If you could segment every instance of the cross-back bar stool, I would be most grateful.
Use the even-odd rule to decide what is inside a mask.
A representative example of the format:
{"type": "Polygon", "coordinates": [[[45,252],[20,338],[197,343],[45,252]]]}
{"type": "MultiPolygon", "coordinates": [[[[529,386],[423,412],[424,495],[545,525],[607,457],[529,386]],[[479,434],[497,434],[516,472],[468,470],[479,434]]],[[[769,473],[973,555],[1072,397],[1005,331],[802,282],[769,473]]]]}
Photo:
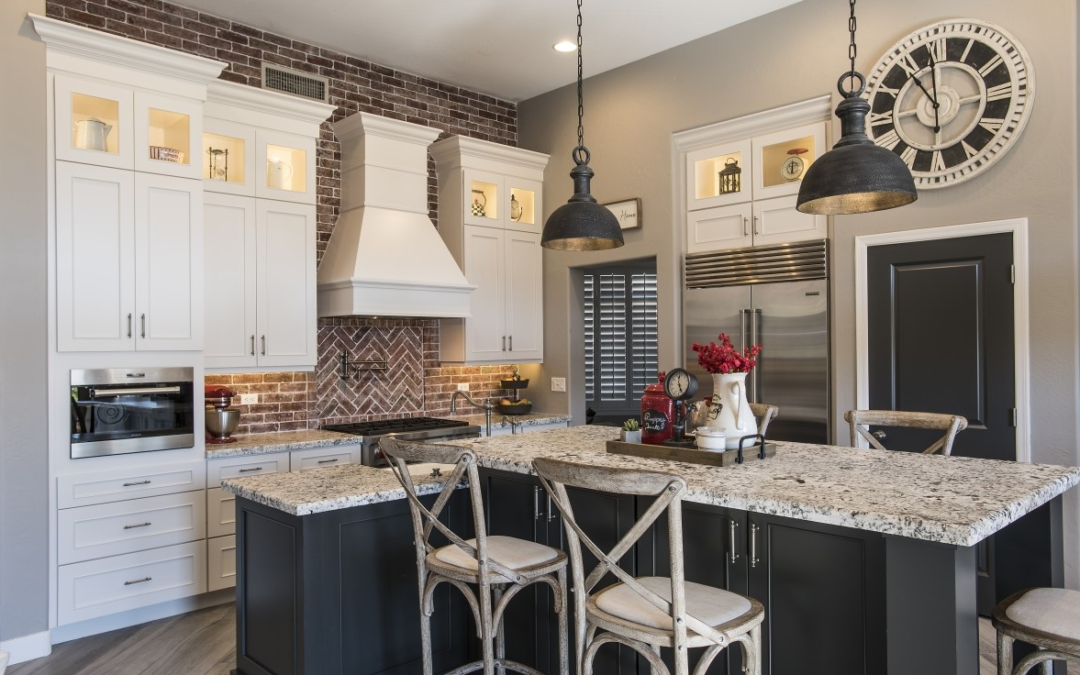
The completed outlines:
{"type": "Polygon", "coordinates": [[[749,403],[750,411],[756,419],[759,434],[764,437],[771,420],[779,415],[779,409],[777,406],[759,403],[749,403]]]}
{"type": "Polygon", "coordinates": [[[432,444],[411,443],[388,438],[380,440],[380,447],[405,490],[411,511],[417,559],[424,675],[432,675],[431,621],[434,593],[440,583],[449,583],[461,592],[472,610],[482,648],[482,659],[456,668],[444,675],[457,675],[481,670],[488,675],[504,669],[528,675],[545,675],[534,668],[505,658],[505,634],[503,620],[507,605],[521,590],[533,584],[542,583],[551,587],[560,630],[560,675],[569,675],[566,554],[560,550],[518,538],[487,535],[483,505],[475,454],[465,448],[432,444]],[[476,537],[465,540],[439,521],[439,517],[462,478],[467,478],[476,537]],[[431,508],[423,506],[408,470],[406,462],[431,462],[455,465],[431,508]],[[436,530],[451,542],[443,547],[435,547],[430,540],[436,530]]]}
{"type": "Polygon", "coordinates": [[[883,450],[888,450],[879,440],[885,435],[881,432],[870,433],[869,426],[877,426],[939,430],[944,432],[942,437],[921,452],[925,454],[934,454],[951,455],[952,448],[956,435],[967,427],[967,419],[961,416],[935,413],[877,410],[848,410],[843,416],[850,426],[851,445],[856,447],[860,436],[868,441],[872,447],[883,450]]]}
{"type": "Polygon", "coordinates": [[[592,663],[600,647],[612,643],[628,646],[649,661],[654,673],[671,673],[659,656],[662,646],[673,649],[676,675],[689,675],[688,648],[706,647],[695,669],[695,675],[703,675],[717,655],[734,642],[742,646],[745,674],[761,674],[760,627],[765,614],[762,605],[754,599],[712,587],[684,581],[681,499],[687,485],[681,477],[671,474],[577,464],[549,458],[536,458],[532,464],[542,484],[563,516],[574,582],[575,633],[580,673],[592,675],[592,663]],[[655,497],[655,501],[611,551],[603,551],[577,524],[567,491],[567,486],[611,493],[655,497]],[[618,562],[666,511],[668,519],[671,577],[634,577],[619,567],[618,562]],[[582,545],[600,561],[586,576],[582,554],[582,545]],[[595,592],[597,586],[609,574],[616,576],[619,582],[595,592]]]}
{"type": "Polygon", "coordinates": [[[1057,588],[1037,588],[1017,592],[997,605],[993,612],[992,621],[997,634],[998,675],[1025,675],[1038,665],[1043,675],[1052,675],[1052,660],[1071,660],[1069,665],[1080,666],[1080,591],[1057,588]],[[1013,644],[1016,639],[1036,646],[1038,650],[1021,659],[1013,668],[1013,644]]]}

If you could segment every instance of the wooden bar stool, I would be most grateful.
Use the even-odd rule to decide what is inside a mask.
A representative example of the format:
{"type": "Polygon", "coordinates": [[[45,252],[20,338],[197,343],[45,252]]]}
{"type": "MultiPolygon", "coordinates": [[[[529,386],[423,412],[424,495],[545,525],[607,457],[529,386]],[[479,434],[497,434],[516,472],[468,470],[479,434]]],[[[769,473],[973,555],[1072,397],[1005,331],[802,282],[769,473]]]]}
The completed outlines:
{"type": "Polygon", "coordinates": [[[545,675],[536,669],[505,658],[504,613],[509,602],[521,590],[533,584],[544,583],[552,588],[560,635],[560,675],[569,675],[566,554],[561,550],[513,537],[487,535],[476,455],[461,447],[413,443],[384,438],[379,445],[405,490],[410,506],[415,536],[418,574],[424,675],[432,675],[431,621],[434,593],[440,583],[449,583],[461,592],[472,609],[482,649],[482,659],[448,671],[445,675],[457,675],[482,670],[487,675],[507,670],[528,675],[545,675]],[[405,462],[430,462],[456,465],[430,510],[421,503],[405,462]],[[476,538],[464,540],[439,521],[439,516],[462,478],[467,478],[476,538]],[[434,546],[430,540],[435,529],[452,543],[441,547],[434,546]]]}
{"type": "Polygon", "coordinates": [[[1036,588],[1015,593],[998,604],[993,611],[992,622],[997,632],[998,675],[1024,675],[1037,665],[1041,665],[1042,675],[1052,675],[1052,660],[1071,660],[1080,666],[1080,592],[1057,588],[1036,588]],[[1025,657],[1013,668],[1013,644],[1016,639],[1036,646],[1039,650],[1025,657]]]}
{"type": "Polygon", "coordinates": [[[758,433],[762,436],[766,436],[766,431],[772,419],[779,415],[779,409],[777,406],[758,403],[750,403],[749,406],[752,413],[756,420],[758,428],[758,433]]]}
{"type": "Polygon", "coordinates": [[[741,644],[745,674],[761,675],[761,627],[765,610],[757,600],[705,585],[684,581],[681,498],[687,486],[683,478],[673,474],[583,465],[547,458],[536,458],[532,464],[542,484],[562,514],[574,579],[575,635],[581,675],[592,675],[593,660],[601,646],[611,643],[627,646],[649,661],[654,673],[671,673],[660,657],[661,646],[673,649],[676,675],[689,675],[688,648],[706,647],[695,669],[695,675],[703,675],[718,654],[732,643],[741,644]],[[655,497],[655,501],[611,551],[605,552],[587,536],[576,521],[565,486],[619,494],[655,497]],[[671,577],[633,577],[619,567],[619,561],[666,511],[668,516],[671,577]],[[582,545],[600,561],[587,577],[583,568],[582,545]],[[593,593],[596,586],[610,572],[619,582],[593,593]]]}
{"type": "Polygon", "coordinates": [[[869,432],[869,425],[892,427],[929,429],[943,431],[945,435],[921,452],[925,454],[934,454],[951,455],[952,447],[956,435],[967,427],[967,419],[961,416],[933,413],[878,410],[848,410],[843,416],[850,426],[851,446],[857,446],[860,435],[869,442],[872,447],[883,450],[887,449],[879,439],[884,437],[883,432],[869,432]]]}

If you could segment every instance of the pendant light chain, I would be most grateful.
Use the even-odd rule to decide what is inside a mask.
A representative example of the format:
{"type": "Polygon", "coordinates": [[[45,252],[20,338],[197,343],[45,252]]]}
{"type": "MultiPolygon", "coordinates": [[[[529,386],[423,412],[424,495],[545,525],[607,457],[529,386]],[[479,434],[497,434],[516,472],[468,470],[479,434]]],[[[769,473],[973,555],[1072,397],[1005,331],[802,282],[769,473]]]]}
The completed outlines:
{"type": "Polygon", "coordinates": [[[578,125],[577,130],[578,140],[576,153],[584,148],[583,109],[583,70],[582,47],[582,0],[577,0],[577,89],[578,105],[577,109],[578,119],[578,125]]]}
{"type": "Polygon", "coordinates": [[[850,40],[848,53],[850,62],[849,79],[849,87],[853,88],[856,77],[856,68],[855,64],[857,55],[856,36],[857,22],[855,12],[855,8],[856,0],[849,0],[850,10],[849,22],[848,26],[850,35],[850,40]]]}

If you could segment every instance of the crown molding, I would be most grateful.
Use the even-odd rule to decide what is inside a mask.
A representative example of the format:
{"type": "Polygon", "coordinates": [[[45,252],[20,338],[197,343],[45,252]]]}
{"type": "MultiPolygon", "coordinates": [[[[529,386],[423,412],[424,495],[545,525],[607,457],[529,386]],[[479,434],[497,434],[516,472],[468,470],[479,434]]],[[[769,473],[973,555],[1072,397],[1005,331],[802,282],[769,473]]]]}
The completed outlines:
{"type": "Polygon", "coordinates": [[[309,100],[279,92],[249,86],[222,80],[214,80],[207,85],[207,101],[272,115],[288,117],[304,122],[320,124],[332,115],[337,107],[322,102],[309,100]]]}

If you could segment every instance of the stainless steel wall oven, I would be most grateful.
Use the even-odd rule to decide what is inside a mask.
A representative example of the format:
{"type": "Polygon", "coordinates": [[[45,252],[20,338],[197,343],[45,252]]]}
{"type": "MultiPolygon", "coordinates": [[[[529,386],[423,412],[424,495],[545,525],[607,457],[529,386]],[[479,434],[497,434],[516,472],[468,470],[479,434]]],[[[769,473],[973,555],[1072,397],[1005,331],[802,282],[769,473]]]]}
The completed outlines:
{"type": "Polygon", "coordinates": [[[140,368],[126,369],[71,370],[71,459],[192,447],[194,443],[194,373],[192,368],[140,368]]]}

